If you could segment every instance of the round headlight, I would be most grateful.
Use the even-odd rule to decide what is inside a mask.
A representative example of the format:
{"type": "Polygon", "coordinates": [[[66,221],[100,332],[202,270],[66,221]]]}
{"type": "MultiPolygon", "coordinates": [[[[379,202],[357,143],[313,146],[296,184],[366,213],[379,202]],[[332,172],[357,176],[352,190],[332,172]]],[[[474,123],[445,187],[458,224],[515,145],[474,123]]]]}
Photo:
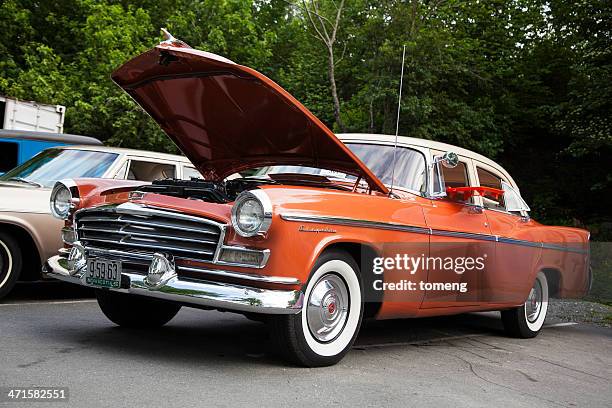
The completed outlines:
{"type": "Polygon", "coordinates": [[[50,199],[50,207],[52,215],[57,218],[64,219],[68,218],[72,209],[74,205],[74,200],[70,188],[63,181],[57,181],[52,191],[50,199]]]}
{"type": "Polygon", "coordinates": [[[271,204],[266,194],[261,191],[256,190],[249,192],[243,192],[238,196],[232,209],[232,224],[237,233],[244,237],[250,237],[264,234],[268,229],[271,223],[272,212],[271,208],[271,204]]]}

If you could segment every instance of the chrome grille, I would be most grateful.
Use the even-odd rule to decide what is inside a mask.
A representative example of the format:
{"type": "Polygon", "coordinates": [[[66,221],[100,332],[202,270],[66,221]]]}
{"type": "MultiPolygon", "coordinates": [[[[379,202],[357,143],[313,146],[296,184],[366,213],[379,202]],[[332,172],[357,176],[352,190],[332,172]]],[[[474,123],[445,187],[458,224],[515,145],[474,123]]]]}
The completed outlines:
{"type": "Polygon", "coordinates": [[[137,251],[145,254],[163,251],[168,252],[179,258],[207,261],[213,261],[223,237],[224,226],[214,221],[159,209],[144,207],[130,203],[126,203],[118,206],[108,206],[82,210],[75,215],[76,229],[78,238],[86,248],[111,249],[126,251],[137,251]]]}

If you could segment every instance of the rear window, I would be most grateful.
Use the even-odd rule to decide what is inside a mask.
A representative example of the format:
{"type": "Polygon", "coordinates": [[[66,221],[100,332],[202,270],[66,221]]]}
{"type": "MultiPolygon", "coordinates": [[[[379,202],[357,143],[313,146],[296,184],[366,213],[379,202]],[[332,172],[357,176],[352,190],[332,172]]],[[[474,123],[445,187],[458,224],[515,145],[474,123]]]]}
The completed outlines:
{"type": "MultiPolygon", "coordinates": [[[[498,189],[502,189],[502,179],[498,176],[487,170],[477,167],[477,174],[479,179],[480,185],[484,187],[488,187],[498,189]]],[[[503,196],[497,200],[491,197],[486,196],[483,199],[483,203],[485,208],[495,209],[500,210],[505,210],[505,206],[503,196]]]]}

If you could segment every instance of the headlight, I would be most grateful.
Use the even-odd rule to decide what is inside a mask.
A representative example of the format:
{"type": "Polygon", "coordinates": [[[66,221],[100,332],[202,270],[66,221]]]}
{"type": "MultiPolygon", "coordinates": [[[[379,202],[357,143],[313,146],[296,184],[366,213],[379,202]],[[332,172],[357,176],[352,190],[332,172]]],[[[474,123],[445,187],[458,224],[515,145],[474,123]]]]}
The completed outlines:
{"type": "Polygon", "coordinates": [[[60,219],[67,219],[75,205],[75,201],[79,198],[73,196],[73,190],[77,195],[78,191],[76,186],[72,180],[57,181],[52,191],[50,199],[50,208],[53,216],[60,219]]]}
{"type": "Polygon", "coordinates": [[[234,228],[238,234],[244,237],[251,237],[257,235],[262,235],[269,229],[272,219],[272,205],[267,195],[262,190],[254,190],[239,194],[233,206],[231,220],[234,228]]]}

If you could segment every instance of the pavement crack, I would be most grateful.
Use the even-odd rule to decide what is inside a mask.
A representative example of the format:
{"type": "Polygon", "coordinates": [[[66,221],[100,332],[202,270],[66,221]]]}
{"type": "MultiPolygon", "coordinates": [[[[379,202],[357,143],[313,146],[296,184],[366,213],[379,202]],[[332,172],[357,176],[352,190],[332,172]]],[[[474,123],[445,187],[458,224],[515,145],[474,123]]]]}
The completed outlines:
{"type": "Polygon", "coordinates": [[[488,343],[487,342],[480,339],[474,338],[470,339],[478,343],[480,343],[489,347],[496,350],[501,350],[509,352],[513,352],[512,351],[500,346],[488,343]]]}
{"type": "Polygon", "coordinates": [[[539,382],[538,380],[532,377],[526,373],[522,371],[517,369],[516,371],[522,375],[530,381],[533,382],[539,382]]]}
{"type": "Polygon", "coordinates": [[[553,404],[557,406],[566,407],[567,405],[556,401],[547,399],[535,394],[528,393],[505,385],[488,379],[477,373],[472,363],[464,358],[460,356],[449,353],[444,352],[438,349],[432,349],[431,350],[439,353],[453,357],[463,362],[467,365],[471,372],[474,376],[482,381],[517,393],[524,396],[530,397],[553,404]]]}
{"type": "Polygon", "coordinates": [[[46,359],[42,358],[35,360],[28,363],[25,363],[17,365],[18,368],[28,368],[42,363],[46,361],[46,359]]]}
{"type": "Polygon", "coordinates": [[[607,378],[603,377],[584,371],[563,365],[563,364],[558,363],[536,356],[530,355],[528,356],[538,360],[558,367],[578,373],[583,374],[606,381],[606,382],[610,382],[611,381],[607,378]]]}

